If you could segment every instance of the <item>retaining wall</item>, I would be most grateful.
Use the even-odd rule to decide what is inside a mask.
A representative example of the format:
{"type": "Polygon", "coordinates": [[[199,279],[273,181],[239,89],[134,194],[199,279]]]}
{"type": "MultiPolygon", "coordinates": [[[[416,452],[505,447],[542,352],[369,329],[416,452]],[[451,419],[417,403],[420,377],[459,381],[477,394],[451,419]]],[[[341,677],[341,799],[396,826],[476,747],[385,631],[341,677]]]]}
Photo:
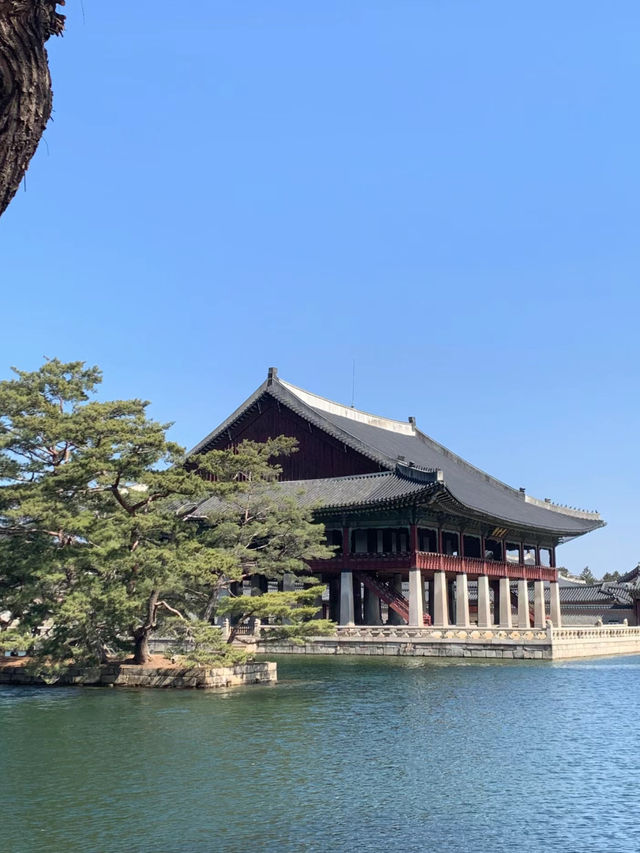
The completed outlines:
{"type": "Polygon", "coordinates": [[[604,625],[599,627],[576,627],[553,629],[552,634],[552,658],[555,660],[587,657],[640,654],[640,626],[612,626],[604,625]]]}
{"type": "Polygon", "coordinates": [[[13,662],[0,666],[0,684],[43,686],[47,685],[68,686],[151,687],[158,688],[219,688],[262,683],[275,683],[277,679],[277,665],[273,662],[253,662],[227,667],[168,667],[124,665],[115,663],[89,669],[72,667],[54,679],[30,673],[26,667],[13,662]]]}
{"type": "Polygon", "coordinates": [[[257,652],[273,654],[315,654],[409,656],[503,659],[554,660],[586,657],[640,654],[640,627],[610,626],[553,629],[549,624],[546,629],[456,628],[410,628],[406,626],[369,626],[339,627],[334,637],[315,637],[302,645],[279,642],[257,642],[257,652]]]}

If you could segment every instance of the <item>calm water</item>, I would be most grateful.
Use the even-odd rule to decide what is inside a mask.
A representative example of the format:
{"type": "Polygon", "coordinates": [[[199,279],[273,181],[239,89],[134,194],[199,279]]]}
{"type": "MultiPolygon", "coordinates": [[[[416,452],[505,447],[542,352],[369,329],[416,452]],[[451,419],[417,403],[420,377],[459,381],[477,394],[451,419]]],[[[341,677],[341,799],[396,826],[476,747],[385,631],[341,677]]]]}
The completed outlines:
{"type": "Polygon", "coordinates": [[[93,851],[97,853],[199,851],[429,851],[451,853],[459,851],[568,851],[640,851],[637,813],[640,688],[640,657],[560,664],[534,663],[491,665],[353,658],[279,659],[281,684],[270,688],[248,688],[226,693],[0,688],[0,790],[2,797],[0,848],[4,851],[93,851]]]}

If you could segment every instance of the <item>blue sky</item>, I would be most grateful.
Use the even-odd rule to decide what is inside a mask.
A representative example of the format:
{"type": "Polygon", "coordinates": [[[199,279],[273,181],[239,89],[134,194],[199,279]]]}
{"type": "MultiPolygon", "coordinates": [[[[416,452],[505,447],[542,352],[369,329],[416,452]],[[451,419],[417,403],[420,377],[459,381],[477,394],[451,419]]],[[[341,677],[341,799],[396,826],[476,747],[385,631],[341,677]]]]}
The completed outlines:
{"type": "Polygon", "coordinates": [[[561,561],[574,570],[627,570],[638,558],[638,309],[640,180],[638,90],[640,79],[640,7],[637,2],[470,0],[294,0],[97,2],[70,0],[66,35],[48,45],[55,93],[54,118],[18,195],[0,223],[3,305],[0,376],[8,375],[10,364],[34,369],[45,355],[98,363],[104,370],[103,396],[150,398],[154,417],[175,422],[172,437],[190,447],[255,389],[271,364],[290,382],[350,404],[353,366],[356,362],[355,406],[401,419],[413,414],[423,430],[488,472],[536,496],[601,511],[609,526],[560,549],[561,561]]]}

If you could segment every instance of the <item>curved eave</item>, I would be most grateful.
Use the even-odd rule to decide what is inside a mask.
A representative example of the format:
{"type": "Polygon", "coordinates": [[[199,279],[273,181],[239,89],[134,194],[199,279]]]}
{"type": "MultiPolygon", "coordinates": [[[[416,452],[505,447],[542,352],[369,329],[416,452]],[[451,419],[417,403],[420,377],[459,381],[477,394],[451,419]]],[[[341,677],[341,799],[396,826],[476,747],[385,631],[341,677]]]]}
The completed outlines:
{"type": "Polygon", "coordinates": [[[604,521],[597,519],[590,521],[585,519],[583,529],[571,529],[559,527],[548,527],[537,524],[528,524],[520,520],[516,520],[503,516],[489,514],[462,502],[449,490],[445,483],[442,489],[435,498],[433,503],[440,505],[457,515],[473,518],[493,526],[502,527],[506,526],[510,529],[525,529],[534,530],[547,535],[557,537],[562,541],[568,541],[607,525],[604,521]]]}
{"type": "Polygon", "coordinates": [[[413,506],[432,506],[454,515],[473,519],[492,527],[506,527],[511,530],[529,530],[564,542],[605,526],[605,522],[598,520],[591,522],[586,521],[582,530],[545,527],[535,524],[528,525],[516,520],[486,513],[461,502],[449,489],[445,483],[440,482],[428,485],[422,490],[388,498],[380,498],[354,503],[345,503],[324,504],[313,507],[314,515],[320,516],[339,513],[352,514],[357,512],[413,506]]]}

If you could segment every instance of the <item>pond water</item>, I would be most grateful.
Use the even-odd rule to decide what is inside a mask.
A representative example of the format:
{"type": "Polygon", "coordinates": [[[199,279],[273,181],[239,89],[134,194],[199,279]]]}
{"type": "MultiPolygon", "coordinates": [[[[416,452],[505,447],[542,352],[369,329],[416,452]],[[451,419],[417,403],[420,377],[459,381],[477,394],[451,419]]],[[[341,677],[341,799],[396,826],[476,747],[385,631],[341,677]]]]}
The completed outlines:
{"type": "Polygon", "coordinates": [[[44,851],[114,853],[201,851],[360,851],[457,853],[499,851],[608,851],[640,851],[640,833],[636,815],[640,656],[583,662],[490,664],[378,658],[278,658],[281,682],[276,687],[254,687],[225,692],[140,690],[0,688],[0,792],[3,804],[0,849],[12,853],[44,851]]]}

